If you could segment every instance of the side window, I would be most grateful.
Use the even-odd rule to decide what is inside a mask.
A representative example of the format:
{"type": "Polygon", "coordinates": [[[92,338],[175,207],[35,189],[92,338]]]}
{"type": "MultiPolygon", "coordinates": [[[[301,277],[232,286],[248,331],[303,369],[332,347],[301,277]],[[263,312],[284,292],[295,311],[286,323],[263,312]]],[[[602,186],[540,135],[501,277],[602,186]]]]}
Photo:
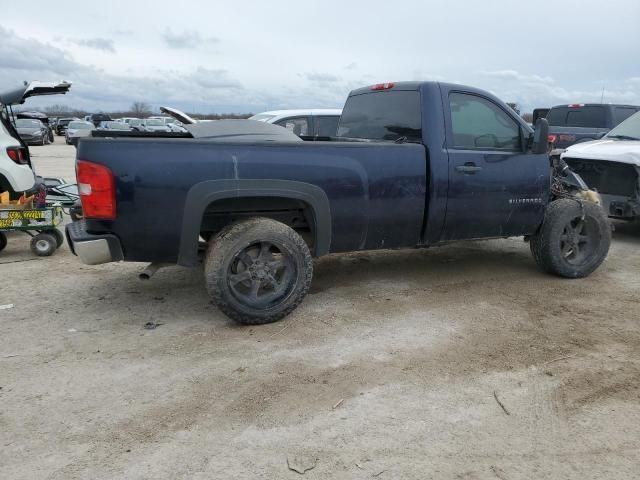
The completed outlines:
{"type": "Polygon", "coordinates": [[[279,125],[284,127],[291,131],[295,134],[299,136],[305,136],[309,135],[309,125],[307,117],[297,117],[293,118],[289,118],[285,119],[275,122],[276,125],[279,125]]]}
{"type": "Polygon", "coordinates": [[[459,93],[451,93],[449,98],[453,139],[454,147],[466,149],[495,149],[509,151],[521,151],[520,128],[517,122],[513,119],[497,105],[490,101],[474,95],[459,93]]]}
{"type": "Polygon", "coordinates": [[[315,129],[316,127],[315,135],[319,136],[328,137],[336,136],[337,130],[338,125],[340,117],[336,116],[319,116],[315,118],[315,129]]]}

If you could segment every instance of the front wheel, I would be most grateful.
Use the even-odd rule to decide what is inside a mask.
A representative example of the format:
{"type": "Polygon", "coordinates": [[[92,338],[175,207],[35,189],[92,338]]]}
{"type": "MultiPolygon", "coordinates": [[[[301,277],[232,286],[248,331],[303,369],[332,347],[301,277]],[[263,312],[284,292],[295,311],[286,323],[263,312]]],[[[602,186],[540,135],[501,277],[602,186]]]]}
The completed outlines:
{"type": "Polygon", "coordinates": [[[301,236],[288,226],[274,220],[265,218],[254,218],[228,226],[210,240],[205,265],[205,274],[208,292],[213,301],[221,311],[231,318],[241,323],[254,325],[274,322],[286,316],[300,304],[310,287],[313,271],[313,263],[309,248],[301,236]]]}
{"type": "Polygon", "coordinates": [[[588,276],[600,266],[608,254],[611,241],[611,226],[602,208],[595,203],[570,199],[560,199],[552,202],[547,208],[544,221],[538,233],[531,237],[530,246],[535,261],[544,271],[568,278],[582,278],[588,276]]]}

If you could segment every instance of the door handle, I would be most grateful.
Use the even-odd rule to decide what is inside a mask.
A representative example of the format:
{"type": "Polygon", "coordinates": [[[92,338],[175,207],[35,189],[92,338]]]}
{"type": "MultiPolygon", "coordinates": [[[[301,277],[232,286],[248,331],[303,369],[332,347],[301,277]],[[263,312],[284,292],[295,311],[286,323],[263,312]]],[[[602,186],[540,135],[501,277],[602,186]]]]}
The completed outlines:
{"type": "Polygon", "coordinates": [[[468,174],[473,174],[483,169],[482,168],[482,167],[477,166],[476,164],[471,162],[468,162],[463,165],[456,166],[455,169],[458,172],[468,174]]]}

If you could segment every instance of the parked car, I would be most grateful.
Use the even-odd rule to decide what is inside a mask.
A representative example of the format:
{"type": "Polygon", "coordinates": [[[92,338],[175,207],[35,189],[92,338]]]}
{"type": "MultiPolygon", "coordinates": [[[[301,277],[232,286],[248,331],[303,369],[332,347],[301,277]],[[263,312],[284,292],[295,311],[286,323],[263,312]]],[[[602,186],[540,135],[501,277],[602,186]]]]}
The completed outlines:
{"type": "MultiPolygon", "coordinates": [[[[546,118],[549,123],[549,141],[554,149],[563,149],[577,143],[599,139],[610,130],[635,113],[640,110],[640,106],[628,105],[600,104],[582,104],[556,105],[547,112],[546,118]]],[[[552,155],[560,154],[557,150],[552,155]]]]}
{"type": "Polygon", "coordinates": [[[92,122],[77,120],[69,123],[66,130],[65,136],[65,140],[68,145],[77,145],[79,138],[90,136],[92,132],[95,128],[92,122]]]}
{"type": "Polygon", "coordinates": [[[59,118],[56,124],[56,133],[61,136],[64,136],[65,134],[66,129],[69,123],[73,121],[78,119],[74,117],[69,117],[65,118],[59,118]]]}
{"type": "Polygon", "coordinates": [[[570,278],[585,277],[594,271],[608,254],[611,232],[607,217],[597,203],[574,200],[586,196],[576,175],[569,170],[551,170],[547,153],[548,124],[539,119],[535,132],[510,108],[491,94],[475,88],[436,82],[402,82],[375,85],[350,92],[340,120],[337,138],[305,141],[279,126],[248,120],[223,120],[185,125],[193,138],[91,138],[79,143],[76,162],[77,176],[85,220],[67,225],[67,235],[73,251],[88,265],[120,260],[153,262],[148,274],[161,263],[199,266],[200,237],[207,241],[204,269],[209,296],[227,316],[249,325],[279,320],[297,307],[308,291],[313,275],[313,258],[332,253],[366,250],[424,247],[457,240],[523,236],[529,239],[534,260],[547,272],[570,278]]]}
{"type": "Polygon", "coordinates": [[[109,121],[102,121],[97,128],[97,130],[104,130],[125,131],[131,131],[131,126],[123,122],[109,121]]]}
{"type": "Polygon", "coordinates": [[[103,122],[112,121],[112,118],[107,114],[102,113],[98,113],[96,114],[92,114],[89,121],[93,123],[96,128],[103,122]]]}
{"type": "Polygon", "coordinates": [[[51,120],[46,114],[39,112],[18,112],[15,116],[19,119],[29,119],[38,120],[43,123],[47,130],[47,135],[49,143],[53,143],[55,141],[54,130],[54,125],[51,120]]]}
{"type": "Polygon", "coordinates": [[[282,126],[292,131],[299,136],[311,136],[328,137],[335,136],[342,109],[309,109],[307,110],[285,110],[271,111],[260,113],[249,118],[251,120],[266,122],[282,126]]]}
{"type": "Polygon", "coordinates": [[[640,218],[640,112],[630,117],[612,130],[600,140],[576,144],[568,148],[562,153],[561,157],[574,171],[578,172],[588,185],[597,190],[602,198],[603,207],[610,217],[631,220],[640,218]]]}
{"type": "Polygon", "coordinates": [[[63,94],[69,90],[71,84],[67,82],[53,83],[32,82],[26,85],[7,92],[0,93],[0,192],[8,191],[12,200],[24,192],[31,192],[38,188],[36,184],[36,177],[32,168],[28,145],[21,138],[11,121],[8,107],[23,104],[27,98],[40,95],[63,94]]]}
{"type": "Polygon", "coordinates": [[[45,145],[49,144],[49,133],[48,129],[40,120],[28,119],[15,119],[15,125],[16,129],[23,141],[29,145],[45,145]]]}
{"type": "Polygon", "coordinates": [[[172,128],[165,124],[164,119],[154,118],[151,118],[143,120],[143,124],[145,131],[150,132],[171,132],[172,128]]]}
{"type": "Polygon", "coordinates": [[[166,117],[149,117],[153,119],[158,119],[162,120],[165,125],[173,132],[184,132],[186,131],[183,127],[182,123],[175,118],[171,117],[166,117]]]}

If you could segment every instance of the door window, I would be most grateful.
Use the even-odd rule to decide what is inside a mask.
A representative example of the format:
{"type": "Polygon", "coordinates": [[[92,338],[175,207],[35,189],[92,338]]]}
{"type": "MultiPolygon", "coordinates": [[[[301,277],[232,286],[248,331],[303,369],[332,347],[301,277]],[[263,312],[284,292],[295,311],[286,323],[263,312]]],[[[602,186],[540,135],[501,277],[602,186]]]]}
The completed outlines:
{"type": "Polygon", "coordinates": [[[478,96],[460,93],[451,93],[449,99],[451,114],[452,141],[454,147],[465,149],[478,149],[482,150],[491,149],[511,151],[521,151],[520,125],[506,113],[502,108],[490,101],[478,96]]]}
{"type": "Polygon", "coordinates": [[[282,126],[293,132],[295,134],[299,136],[304,136],[309,135],[309,123],[307,117],[296,117],[294,118],[289,118],[285,119],[275,122],[275,124],[282,126]]]}

